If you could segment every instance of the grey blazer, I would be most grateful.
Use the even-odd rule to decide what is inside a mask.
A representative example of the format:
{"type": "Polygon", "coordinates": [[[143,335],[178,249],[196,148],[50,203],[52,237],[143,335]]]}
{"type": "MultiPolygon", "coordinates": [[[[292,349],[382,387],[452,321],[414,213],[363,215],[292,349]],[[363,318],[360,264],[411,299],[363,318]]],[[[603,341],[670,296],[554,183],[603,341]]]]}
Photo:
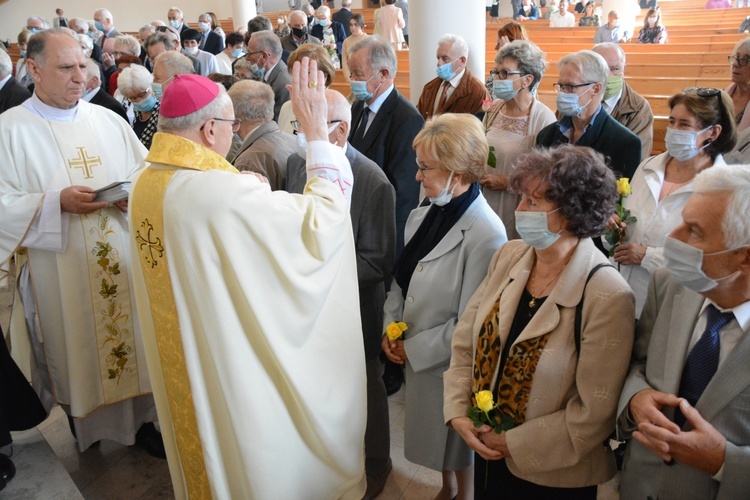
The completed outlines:
{"type": "MultiPolygon", "coordinates": [[[[381,336],[383,332],[382,317],[383,304],[385,299],[385,282],[390,279],[390,274],[395,258],[396,234],[395,209],[395,191],[382,170],[374,163],[350,145],[347,145],[346,156],[352,168],[354,182],[350,211],[355,247],[360,300],[360,308],[366,360],[381,354],[381,336]]],[[[289,157],[287,191],[302,194],[307,180],[305,159],[295,154],[289,157]]]]}
{"type": "MultiPolygon", "coordinates": [[[[727,438],[724,467],[721,482],[712,479],[708,474],[678,463],[668,466],[657,456],[634,440],[630,440],[624,460],[619,494],[623,500],[652,498],[667,499],[737,499],[750,497],[750,361],[750,336],[746,331],[737,346],[719,368],[696,405],[697,412],[727,438]]],[[[622,437],[630,437],[633,430],[626,417],[627,404],[638,391],[650,388],[666,393],[677,394],[692,334],[705,297],[675,283],[666,268],[655,271],[651,280],[647,300],[637,327],[636,338],[630,372],[620,398],[619,406],[618,431],[622,437]]],[[[671,419],[675,415],[672,407],[663,411],[671,419]]]]}
{"type": "Polygon", "coordinates": [[[274,97],[275,101],[274,108],[274,121],[278,121],[279,113],[282,105],[291,98],[289,91],[286,87],[287,84],[291,85],[291,77],[288,71],[287,65],[280,59],[278,63],[271,71],[266,82],[271,86],[274,92],[274,97]]]}
{"type": "Polygon", "coordinates": [[[295,151],[295,137],[280,130],[276,122],[270,121],[258,127],[244,140],[231,162],[240,171],[246,170],[259,173],[268,178],[272,190],[285,190],[287,177],[287,160],[295,151]]]}

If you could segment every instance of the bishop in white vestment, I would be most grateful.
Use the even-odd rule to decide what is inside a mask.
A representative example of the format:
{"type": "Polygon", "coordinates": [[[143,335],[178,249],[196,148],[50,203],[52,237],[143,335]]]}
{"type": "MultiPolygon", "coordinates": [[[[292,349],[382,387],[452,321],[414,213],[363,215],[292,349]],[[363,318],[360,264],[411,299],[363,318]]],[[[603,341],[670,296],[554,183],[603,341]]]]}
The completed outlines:
{"type": "Polygon", "coordinates": [[[93,201],[92,191],[132,177],[141,166],[146,151],[126,123],[110,111],[80,100],[86,80],[85,59],[76,40],[58,30],[51,30],[29,44],[29,70],[36,83],[35,94],[23,104],[0,115],[0,269],[6,279],[9,261],[15,254],[19,280],[10,345],[15,359],[25,369],[48,411],[55,402],[61,405],[73,422],[80,452],[97,440],[108,439],[132,445],[140,425],[157,419],[139,331],[131,278],[126,215],[117,207],[93,201]]]}
{"type": "Polygon", "coordinates": [[[176,498],[263,499],[361,499],[365,490],[363,442],[366,416],[365,362],[360,320],[354,244],[349,213],[353,173],[342,151],[326,141],[326,107],[322,72],[312,72],[322,83],[307,87],[307,58],[295,65],[295,87],[292,91],[295,113],[308,132],[307,174],[309,179],[303,195],[274,191],[255,174],[242,175],[224,159],[231,144],[234,115],[231,101],[221,86],[199,75],[177,75],[164,93],[158,130],[147,158],[151,165],[138,176],[130,196],[131,243],[138,304],[161,427],[176,498]],[[308,93],[310,112],[300,108],[300,87],[308,93]]]}

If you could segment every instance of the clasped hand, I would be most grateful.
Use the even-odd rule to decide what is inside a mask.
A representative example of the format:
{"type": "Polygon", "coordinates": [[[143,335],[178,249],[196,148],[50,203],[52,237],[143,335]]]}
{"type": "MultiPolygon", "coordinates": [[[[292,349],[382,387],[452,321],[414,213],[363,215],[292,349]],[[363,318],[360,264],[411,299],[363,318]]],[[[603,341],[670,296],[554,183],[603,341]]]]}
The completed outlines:
{"type": "Polygon", "coordinates": [[[703,418],[698,411],[683,398],[651,389],[646,389],[634,395],[629,404],[631,414],[638,426],[638,431],[633,433],[634,439],[667,462],[674,460],[712,475],[716,474],[724,463],[726,439],[719,431],[703,418]],[[686,419],[694,428],[689,431],[683,431],[660,411],[666,406],[679,407],[686,419]]]}

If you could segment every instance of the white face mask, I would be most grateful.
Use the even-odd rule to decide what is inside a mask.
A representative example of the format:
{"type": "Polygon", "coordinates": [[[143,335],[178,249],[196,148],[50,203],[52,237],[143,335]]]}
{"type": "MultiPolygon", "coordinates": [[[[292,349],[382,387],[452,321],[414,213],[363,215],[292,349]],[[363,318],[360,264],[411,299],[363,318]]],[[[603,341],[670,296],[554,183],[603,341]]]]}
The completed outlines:
{"type": "Polygon", "coordinates": [[[445,186],[442,190],[437,196],[429,198],[431,203],[440,206],[444,206],[450,202],[454,194],[457,184],[452,187],[449,192],[450,185],[453,177],[453,172],[451,172],[445,186]]]}
{"type": "Polygon", "coordinates": [[[658,17],[649,17],[648,20],[649,25],[655,25],[658,19],[658,17]]]}
{"type": "Polygon", "coordinates": [[[551,246],[560,238],[562,231],[554,233],[549,230],[548,223],[548,215],[561,209],[559,206],[558,208],[549,212],[541,212],[515,211],[515,223],[516,229],[524,242],[536,249],[543,250],[551,246]]]}
{"type": "Polygon", "coordinates": [[[188,55],[195,56],[198,54],[199,48],[200,47],[197,46],[193,47],[185,47],[184,50],[188,55]]]}
{"type": "MultiPolygon", "coordinates": [[[[306,159],[307,147],[307,142],[305,133],[297,132],[296,139],[296,152],[301,158],[306,159]]],[[[329,135],[338,127],[339,123],[335,123],[330,125],[328,129],[328,133],[329,135]]]]}
{"type": "Polygon", "coordinates": [[[664,246],[665,267],[670,271],[674,280],[679,284],[699,293],[708,291],[716,287],[719,281],[728,279],[736,275],[739,271],[720,278],[713,279],[707,276],[702,268],[704,257],[723,254],[737,249],[729,249],[705,254],[701,250],[667,235],[664,246]]]}
{"type": "Polygon", "coordinates": [[[702,150],[711,143],[707,141],[705,145],[699,148],[696,145],[698,135],[710,129],[710,126],[700,131],[678,130],[670,128],[666,128],[665,143],[668,154],[677,160],[682,162],[687,161],[695,157],[702,150]]]}

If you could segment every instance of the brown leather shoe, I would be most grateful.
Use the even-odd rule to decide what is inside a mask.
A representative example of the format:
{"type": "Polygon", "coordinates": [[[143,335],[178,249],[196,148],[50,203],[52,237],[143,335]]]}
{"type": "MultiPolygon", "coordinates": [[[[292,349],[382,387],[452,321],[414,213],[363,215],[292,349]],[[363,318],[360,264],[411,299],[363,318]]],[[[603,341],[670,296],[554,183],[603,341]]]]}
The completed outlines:
{"type": "Polygon", "coordinates": [[[367,474],[366,481],[367,479],[367,486],[365,495],[362,500],[373,500],[384,490],[388,477],[392,470],[392,462],[390,458],[385,469],[382,473],[376,475],[372,474],[367,474]]]}

